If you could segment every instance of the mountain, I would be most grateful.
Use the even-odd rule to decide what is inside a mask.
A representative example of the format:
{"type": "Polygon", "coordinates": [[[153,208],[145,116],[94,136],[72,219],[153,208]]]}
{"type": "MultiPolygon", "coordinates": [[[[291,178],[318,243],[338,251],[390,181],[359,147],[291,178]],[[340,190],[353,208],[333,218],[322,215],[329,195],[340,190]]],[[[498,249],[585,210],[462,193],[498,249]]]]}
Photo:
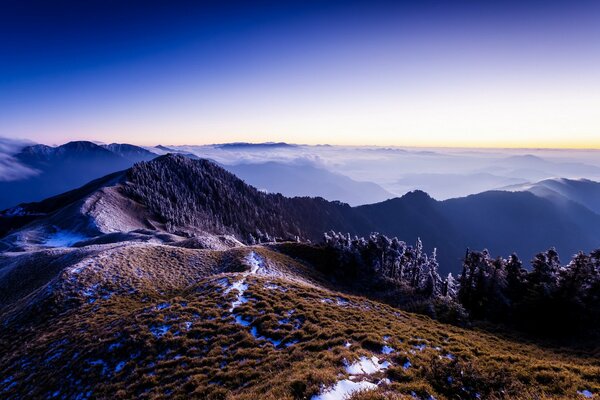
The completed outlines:
{"type": "Polygon", "coordinates": [[[28,204],[4,212],[0,226],[11,233],[2,239],[3,247],[25,249],[55,243],[64,243],[109,233],[148,229],[189,237],[198,234],[211,233],[231,235],[246,243],[274,238],[291,239],[298,238],[320,241],[325,231],[334,230],[363,236],[375,231],[412,242],[421,237],[430,251],[437,247],[441,271],[457,273],[466,248],[487,248],[494,255],[507,256],[515,250],[524,260],[531,259],[536,251],[554,246],[563,254],[572,254],[580,250],[590,251],[600,245],[600,216],[573,201],[558,204],[530,193],[492,191],[457,199],[437,201],[419,190],[401,197],[374,204],[355,207],[318,198],[301,197],[289,198],[279,194],[262,193],[208,160],[192,160],[180,155],[166,155],[149,162],[138,163],[128,170],[98,180],[78,190],[38,203],[28,204]]]}
{"type": "Polygon", "coordinates": [[[156,154],[149,151],[141,147],[129,144],[123,144],[113,143],[106,145],[102,145],[102,147],[131,161],[137,162],[142,161],[146,161],[156,157],[156,154]]]}
{"type": "Polygon", "coordinates": [[[85,141],[77,141],[54,147],[39,144],[25,147],[18,153],[14,157],[19,163],[38,172],[24,179],[9,181],[0,181],[0,210],[24,202],[38,201],[80,186],[91,180],[109,173],[128,168],[138,161],[153,159],[156,155],[140,147],[124,144],[99,145],[85,141]]]}
{"type": "Polygon", "coordinates": [[[571,200],[584,206],[595,213],[600,214],[600,182],[584,179],[567,179],[562,178],[558,179],[548,179],[533,184],[511,185],[503,189],[514,191],[527,191],[539,196],[561,204],[571,200]]]}
{"type": "Polygon", "coordinates": [[[462,174],[452,173],[418,173],[406,174],[392,185],[398,193],[403,193],[414,190],[423,190],[438,200],[442,200],[459,197],[463,197],[465,193],[479,193],[508,186],[526,183],[528,181],[524,179],[510,177],[497,175],[490,173],[479,172],[462,174]]]}
{"type": "Polygon", "coordinates": [[[7,231],[28,223],[24,229],[12,233],[3,241],[15,244],[28,243],[41,244],[60,232],[87,237],[114,232],[148,229],[179,233],[188,236],[203,232],[232,234],[243,240],[264,239],[267,235],[293,239],[297,236],[317,240],[330,228],[347,231],[366,224],[347,204],[327,201],[321,198],[288,198],[278,194],[266,194],[248,185],[216,164],[206,160],[192,160],[184,156],[169,154],[148,162],[138,163],[128,170],[116,173],[90,183],[81,188],[38,203],[24,204],[4,212],[3,225],[7,231]]]}
{"type": "Polygon", "coordinates": [[[358,205],[378,202],[395,196],[375,183],[356,181],[343,175],[334,173],[307,163],[286,163],[271,161],[262,163],[248,163],[232,165],[223,165],[223,167],[254,187],[273,193],[280,193],[288,197],[303,196],[322,197],[329,200],[338,200],[353,205],[358,205]]]}
{"type": "Polygon", "coordinates": [[[0,282],[0,359],[2,396],[7,399],[34,398],[95,399],[123,398],[274,399],[341,399],[353,394],[353,399],[394,398],[509,398],[514,399],[545,398],[577,398],[578,393],[597,393],[600,385],[595,378],[600,371],[591,353],[560,351],[496,334],[446,325],[343,290],[311,265],[282,254],[276,246],[239,246],[224,250],[180,248],[166,243],[119,243],[53,250],[1,257],[0,282]]]}
{"type": "Polygon", "coordinates": [[[477,249],[487,248],[493,255],[507,256],[514,251],[525,260],[529,260],[533,257],[535,249],[542,249],[554,246],[563,254],[573,254],[580,250],[589,251],[600,245],[599,216],[572,201],[559,205],[529,193],[512,193],[500,191],[492,191],[466,197],[441,201],[437,201],[418,191],[382,203],[358,207],[359,213],[382,233],[403,238],[421,237],[428,246],[437,247],[441,268],[444,272],[456,272],[466,248],[477,249]]]}
{"type": "MultiPolygon", "coordinates": [[[[490,398],[575,398],[600,393],[600,369],[595,351],[583,346],[574,351],[506,334],[442,323],[409,310],[446,315],[459,325],[466,313],[448,296],[425,302],[417,296],[403,298],[406,288],[356,264],[357,253],[344,258],[326,245],[272,239],[301,237],[318,240],[326,229],[368,233],[378,226],[409,238],[414,234],[461,249],[464,240],[480,239],[479,235],[501,234],[520,238],[524,224],[542,223],[540,228],[565,227],[566,219],[580,225],[587,209],[579,205],[568,210],[583,212],[552,216],[546,225],[540,221],[556,211],[555,204],[530,193],[491,192],[441,203],[420,191],[373,205],[355,207],[318,198],[291,198],[259,191],[212,162],[170,154],[105,176],[74,190],[35,203],[23,204],[0,214],[0,221],[9,232],[0,242],[0,394],[7,399],[36,398],[93,399],[129,398],[270,399],[344,399],[415,398],[419,399],[490,398]],[[523,223],[507,233],[503,223],[523,223]]],[[[397,255],[409,263],[424,256],[418,247],[397,255]]],[[[378,246],[366,241],[361,245],[374,251],[375,269],[383,257],[378,246]]]]}

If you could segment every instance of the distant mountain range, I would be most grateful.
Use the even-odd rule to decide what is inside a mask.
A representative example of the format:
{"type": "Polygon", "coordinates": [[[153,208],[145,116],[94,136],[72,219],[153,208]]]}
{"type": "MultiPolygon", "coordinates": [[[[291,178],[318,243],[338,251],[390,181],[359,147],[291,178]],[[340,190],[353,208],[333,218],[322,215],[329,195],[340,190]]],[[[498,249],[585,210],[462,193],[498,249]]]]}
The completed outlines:
{"type": "Polygon", "coordinates": [[[395,197],[396,196],[373,182],[359,182],[343,175],[334,173],[309,163],[288,163],[269,161],[262,163],[245,163],[233,165],[221,165],[226,169],[253,186],[261,190],[265,190],[272,193],[280,193],[287,196],[307,196],[322,197],[329,200],[339,200],[354,206],[378,202],[395,197]]]}
{"type": "Polygon", "coordinates": [[[23,202],[37,201],[75,188],[106,174],[128,168],[136,162],[153,159],[156,155],[143,148],[127,144],[118,144],[100,145],[85,141],[77,141],[54,147],[39,144],[25,147],[14,157],[19,163],[36,171],[37,174],[23,179],[11,181],[0,181],[0,210],[23,202]]]}
{"type": "Polygon", "coordinates": [[[515,191],[528,191],[540,197],[546,198],[558,204],[562,204],[566,202],[571,201],[578,203],[596,213],[600,214],[600,183],[586,179],[580,179],[576,180],[572,179],[557,178],[544,180],[533,184],[512,185],[505,188],[506,190],[515,191]]]}
{"type": "Polygon", "coordinates": [[[248,185],[216,164],[206,160],[192,160],[180,155],[167,155],[95,181],[79,189],[38,203],[28,204],[5,212],[2,219],[4,231],[13,230],[3,239],[4,247],[16,249],[42,245],[57,238],[90,238],[111,233],[147,229],[189,235],[199,232],[230,234],[245,242],[276,237],[287,239],[301,238],[319,241],[325,231],[333,230],[363,235],[376,231],[411,242],[420,237],[428,246],[437,248],[442,272],[458,271],[461,259],[467,247],[478,249],[487,248],[495,255],[506,256],[515,251],[524,259],[530,259],[534,252],[554,245],[563,254],[569,255],[579,250],[589,251],[600,244],[600,216],[578,202],[568,199],[560,203],[526,192],[493,191],[451,200],[437,201],[421,191],[414,191],[401,197],[370,205],[351,207],[346,204],[305,197],[290,198],[277,194],[264,193],[248,185]]]}
{"type": "MultiPolygon", "coordinates": [[[[130,144],[97,144],[85,141],[77,141],[54,147],[43,145],[34,145],[23,148],[14,158],[24,166],[34,170],[38,173],[23,179],[0,182],[0,210],[25,202],[39,201],[43,199],[75,188],[104,175],[131,167],[135,162],[151,160],[159,155],[173,153],[180,154],[192,159],[198,159],[197,155],[160,145],[148,149],[130,144]]],[[[242,163],[222,166],[240,177],[248,183],[260,189],[289,196],[318,196],[331,200],[338,200],[354,205],[369,204],[396,196],[373,182],[360,182],[308,163],[289,163],[269,161],[262,163],[242,163]]],[[[246,151],[264,149],[296,147],[285,143],[232,143],[217,146],[232,150],[238,149],[246,151]]]]}

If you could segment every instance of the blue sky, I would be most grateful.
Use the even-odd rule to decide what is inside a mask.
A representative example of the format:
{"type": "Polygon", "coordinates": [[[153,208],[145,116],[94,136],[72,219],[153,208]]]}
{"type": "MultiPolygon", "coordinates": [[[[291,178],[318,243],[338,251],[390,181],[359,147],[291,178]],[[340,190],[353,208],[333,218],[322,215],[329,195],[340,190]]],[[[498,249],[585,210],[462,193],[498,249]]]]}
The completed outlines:
{"type": "Polygon", "coordinates": [[[597,22],[600,3],[591,1],[451,1],[394,2],[372,1],[187,2],[135,1],[40,2],[7,0],[0,15],[0,136],[27,139],[50,144],[79,139],[156,144],[197,144],[236,141],[282,141],[311,143],[431,146],[600,147],[600,26],[597,22]]]}

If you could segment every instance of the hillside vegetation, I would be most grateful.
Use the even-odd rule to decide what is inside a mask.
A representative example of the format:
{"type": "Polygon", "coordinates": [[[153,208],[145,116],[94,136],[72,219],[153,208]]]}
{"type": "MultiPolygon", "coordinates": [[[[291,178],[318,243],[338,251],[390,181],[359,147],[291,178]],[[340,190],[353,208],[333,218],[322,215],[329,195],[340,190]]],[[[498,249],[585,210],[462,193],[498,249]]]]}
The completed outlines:
{"type": "MultiPolygon", "coordinates": [[[[479,331],[444,324],[365,298],[334,290],[326,276],[313,267],[263,247],[245,247],[222,251],[188,249],[162,245],[131,244],[100,246],[38,255],[38,263],[46,257],[62,259],[62,268],[49,275],[45,283],[26,287],[6,301],[11,304],[0,312],[3,329],[0,333],[0,367],[3,372],[0,388],[3,398],[109,398],[308,399],[347,387],[361,387],[369,392],[354,392],[355,399],[410,398],[466,399],[471,398],[579,398],[583,392],[598,393],[600,389],[598,354],[552,349],[479,331]]],[[[15,260],[0,279],[7,279],[25,260],[15,260]]]]}

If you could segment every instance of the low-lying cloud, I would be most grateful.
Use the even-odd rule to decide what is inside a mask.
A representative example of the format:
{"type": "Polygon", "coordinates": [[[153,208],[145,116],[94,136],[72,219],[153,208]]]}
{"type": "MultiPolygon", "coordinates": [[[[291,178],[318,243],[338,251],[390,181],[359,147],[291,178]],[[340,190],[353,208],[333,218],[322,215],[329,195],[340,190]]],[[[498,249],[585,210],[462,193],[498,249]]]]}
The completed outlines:
{"type": "Polygon", "coordinates": [[[202,146],[170,146],[174,149],[216,161],[224,165],[257,164],[272,162],[300,167],[308,165],[344,175],[356,180],[376,183],[388,191],[399,196],[411,190],[423,190],[439,200],[467,195],[560,177],[574,179],[584,178],[600,181],[600,150],[497,149],[405,148],[394,147],[342,146],[309,146],[305,145],[283,146],[250,145],[229,147],[206,145],[202,146]]]}
{"type": "Polygon", "coordinates": [[[11,181],[24,179],[39,173],[38,171],[22,164],[14,155],[18,153],[23,148],[31,143],[22,140],[0,137],[0,181],[11,181]]]}

